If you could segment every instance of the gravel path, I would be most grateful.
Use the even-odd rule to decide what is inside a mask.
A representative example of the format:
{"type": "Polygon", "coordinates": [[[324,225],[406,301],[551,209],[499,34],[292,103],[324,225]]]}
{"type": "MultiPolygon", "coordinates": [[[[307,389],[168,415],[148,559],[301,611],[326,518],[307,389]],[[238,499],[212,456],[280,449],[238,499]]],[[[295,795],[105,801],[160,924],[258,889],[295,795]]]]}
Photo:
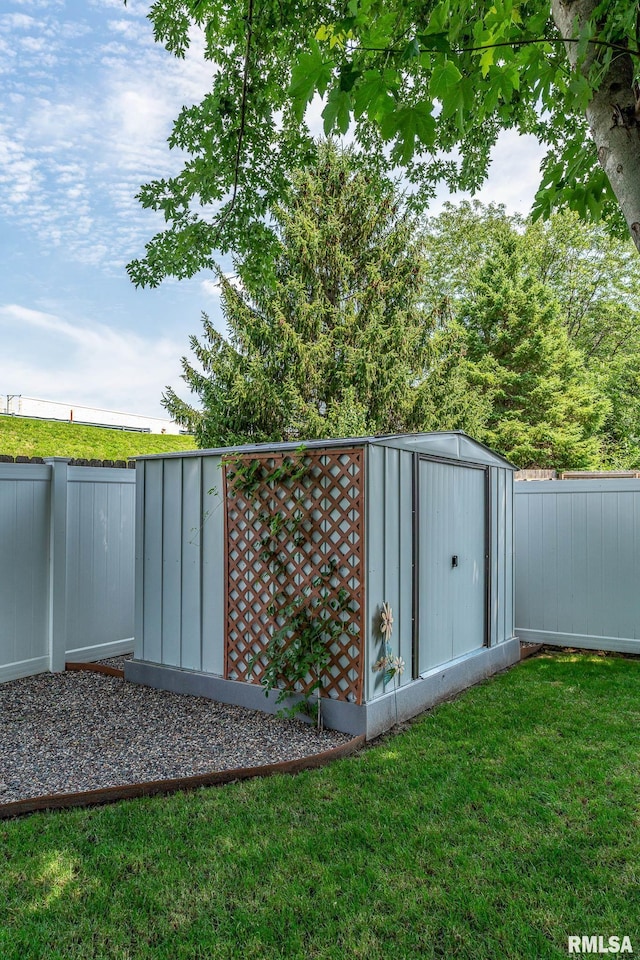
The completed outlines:
{"type": "Polygon", "coordinates": [[[334,731],[319,732],[303,723],[197,697],[179,695],[126,682],[118,678],[90,672],[69,672],[40,675],[0,684],[0,804],[56,793],[76,792],[140,782],[194,775],[297,759],[335,747],[348,741],[350,736],[334,731]]]}
{"type": "Polygon", "coordinates": [[[129,654],[94,661],[99,664],[114,667],[118,669],[124,669],[125,662],[133,658],[133,654],[129,654]]]}

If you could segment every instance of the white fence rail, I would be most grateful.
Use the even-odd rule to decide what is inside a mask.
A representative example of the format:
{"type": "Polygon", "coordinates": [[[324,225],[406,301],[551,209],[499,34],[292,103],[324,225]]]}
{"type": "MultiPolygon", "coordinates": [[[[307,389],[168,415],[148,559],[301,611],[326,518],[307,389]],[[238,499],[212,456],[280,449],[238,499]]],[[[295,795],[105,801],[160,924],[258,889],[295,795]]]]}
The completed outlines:
{"type": "Polygon", "coordinates": [[[515,611],[516,633],[523,640],[551,644],[640,654],[640,479],[605,479],[520,482],[515,484],[515,611]]]}
{"type": "Polygon", "coordinates": [[[135,470],[68,466],[68,460],[55,458],[44,463],[0,463],[0,682],[49,670],[62,670],[66,660],[91,660],[133,651],[135,535],[135,470]]]}

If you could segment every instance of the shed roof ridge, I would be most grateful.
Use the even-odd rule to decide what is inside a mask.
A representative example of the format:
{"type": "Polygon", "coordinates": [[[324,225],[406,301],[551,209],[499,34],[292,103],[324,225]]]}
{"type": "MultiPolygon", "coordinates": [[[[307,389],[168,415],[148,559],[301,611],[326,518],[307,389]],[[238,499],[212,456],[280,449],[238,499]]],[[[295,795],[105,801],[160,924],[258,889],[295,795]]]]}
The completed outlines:
{"type": "MultiPolygon", "coordinates": [[[[430,438],[453,438],[464,439],[511,469],[517,469],[508,460],[462,430],[449,430],[447,431],[429,431],[341,438],[331,438],[255,443],[221,447],[201,448],[190,451],[178,451],[144,455],[134,459],[143,461],[157,459],[184,458],[199,456],[230,456],[236,454],[274,453],[293,452],[301,448],[312,450],[371,446],[375,445],[382,446],[393,441],[416,442],[430,438]]],[[[458,445],[458,452],[454,459],[466,460],[458,445]]]]}

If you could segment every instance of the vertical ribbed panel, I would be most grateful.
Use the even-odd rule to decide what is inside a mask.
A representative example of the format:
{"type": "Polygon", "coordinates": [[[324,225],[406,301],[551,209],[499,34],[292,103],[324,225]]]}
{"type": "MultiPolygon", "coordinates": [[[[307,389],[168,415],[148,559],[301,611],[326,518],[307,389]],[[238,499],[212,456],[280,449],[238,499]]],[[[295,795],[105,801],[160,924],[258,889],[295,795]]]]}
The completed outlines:
{"type": "Polygon", "coordinates": [[[449,485],[453,480],[453,468],[424,460],[420,462],[419,475],[418,574],[418,601],[419,673],[453,658],[453,641],[455,585],[452,581],[451,556],[456,551],[460,552],[461,544],[457,542],[454,526],[455,522],[454,503],[449,485]]]}
{"type": "Polygon", "coordinates": [[[634,649],[634,642],[640,638],[640,481],[631,479],[524,482],[515,484],[516,612],[516,631],[528,634],[527,638],[572,645],[597,646],[600,641],[605,648],[621,649],[634,649]]]}
{"type": "Polygon", "coordinates": [[[499,485],[498,478],[500,472],[499,468],[493,467],[489,471],[489,521],[490,525],[489,542],[489,578],[488,601],[489,641],[490,645],[494,645],[498,642],[501,635],[500,630],[501,617],[499,603],[501,572],[501,560],[498,548],[498,531],[501,520],[501,515],[498,492],[499,485]]]}
{"type": "Polygon", "coordinates": [[[202,670],[220,676],[224,675],[225,584],[224,567],[224,519],[225,515],[221,456],[203,458],[202,499],[202,514],[200,534],[202,565],[202,670]]]}
{"type": "Polygon", "coordinates": [[[180,664],[183,668],[200,670],[202,666],[201,641],[201,581],[202,563],[201,546],[202,542],[201,533],[202,518],[201,513],[202,496],[201,492],[202,458],[185,458],[182,462],[182,515],[183,519],[182,542],[182,556],[181,659],[180,664]]]}
{"type": "Polygon", "coordinates": [[[485,570],[485,471],[460,466],[421,460],[419,469],[418,628],[420,673],[479,648],[485,644],[486,591],[485,570]],[[458,565],[452,565],[454,556],[458,565]]]}
{"type": "Polygon", "coordinates": [[[366,598],[367,608],[368,664],[365,670],[365,700],[383,694],[381,673],[372,674],[371,667],[381,654],[382,640],[379,631],[380,610],[383,602],[388,602],[392,607],[394,619],[392,645],[394,653],[403,657],[406,667],[399,683],[406,684],[412,680],[412,593],[413,547],[412,503],[413,489],[413,456],[411,452],[384,446],[369,446],[367,450],[367,494],[366,498],[367,530],[366,542],[367,578],[366,598]]]}
{"type": "Polygon", "coordinates": [[[180,666],[181,656],[182,575],[183,502],[182,497],[182,458],[164,460],[163,513],[162,592],[161,596],[162,610],[162,662],[168,665],[180,666]]]}
{"type": "Polygon", "coordinates": [[[162,663],[162,607],[163,525],[163,473],[164,461],[160,459],[145,461],[144,544],[144,568],[143,572],[144,624],[143,659],[157,663],[162,663]]]}
{"type": "Polygon", "coordinates": [[[513,520],[513,470],[499,467],[492,467],[489,472],[489,499],[490,545],[488,569],[489,575],[488,589],[490,641],[492,646],[512,637],[514,630],[513,617],[514,595],[513,520]]]}
{"type": "Polygon", "coordinates": [[[196,456],[145,460],[142,478],[144,490],[141,512],[143,516],[142,562],[138,566],[137,579],[142,584],[140,618],[143,625],[143,641],[135,656],[148,661],[221,675],[224,669],[224,517],[220,463],[220,456],[196,456]]]}
{"type": "Polygon", "coordinates": [[[495,579],[492,592],[496,610],[497,637],[505,638],[505,627],[507,594],[506,574],[507,570],[506,553],[506,474],[505,470],[496,469],[496,522],[494,526],[496,534],[496,553],[492,571],[495,579]]]}
{"type": "MultiPolygon", "coordinates": [[[[450,467],[455,473],[452,497],[456,540],[454,553],[458,555],[459,564],[457,568],[449,568],[454,589],[454,601],[452,605],[454,626],[453,635],[453,655],[454,659],[486,644],[486,543],[485,539],[486,521],[485,511],[486,471],[462,467],[450,467]]],[[[501,523],[498,527],[498,553],[504,553],[504,527],[501,523]]],[[[504,628],[504,604],[502,598],[499,604],[500,622],[504,628]]],[[[504,502],[504,483],[500,492],[500,499],[504,502]]],[[[504,572],[502,572],[502,583],[504,587],[504,572]]]]}
{"type": "Polygon", "coordinates": [[[504,508],[504,515],[502,519],[505,531],[505,545],[504,554],[501,560],[504,567],[505,589],[505,596],[504,605],[505,609],[504,628],[502,635],[496,638],[496,643],[511,638],[514,634],[514,528],[513,505],[514,473],[510,470],[504,470],[506,494],[504,508]]]}

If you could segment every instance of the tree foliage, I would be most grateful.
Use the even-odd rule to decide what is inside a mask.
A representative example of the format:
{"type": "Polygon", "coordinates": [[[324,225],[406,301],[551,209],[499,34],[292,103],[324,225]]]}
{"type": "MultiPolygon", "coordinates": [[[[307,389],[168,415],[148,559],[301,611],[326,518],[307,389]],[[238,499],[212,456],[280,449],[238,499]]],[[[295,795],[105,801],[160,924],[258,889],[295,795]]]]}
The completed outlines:
{"type": "Polygon", "coordinates": [[[487,175],[491,151],[502,129],[532,134],[548,147],[535,212],[547,216],[556,205],[569,206],[588,219],[606,218],[617,229],[627,228],[640,246],[640,102],[636,80],[640,53],[637,3],[632,0],[491,0],[343,0],[338,4],[305,0],[156,0],[150,12],[156,38],[182,57],[195,25],[203,31],[206,57],[215,65],[211,91],[200,104],[182,109],[169,143],[190,155],[178,176],[149,183],[139,193],[143,205],[163,212],[169,226],[148,243],[145,256],[129,265],[134,283],[155,285],[168,275],[183,277],[212,266],[215,249],[267,257],[274,239],[264,218],[273,203],[283,198],[291,171],[314,161],[311,131],[320,95],[324,134],[353,134],[370,155],[401,165],[418,201],[428,200],[439,180],[454,188],[477,189],[487,175]]]}
{"type": "Polygon", "coordinates": [[[239,286],[218,271],[224,317],[229,330],[226,338],[204,317],[204,338],[191,337],[191,347],[197,363],[183,358],[183,378],[201,403],[201,410],[180,399],[169,387],[163,401],[174,418],[194,431],[200,446],[233,445],[239,443],[389,433],[406,430],[463,428],[476,433],[486,418],[488,403],[471,392],[460,357],[463,340],[461,333],[443,326],[437,310],[424,306],[426,268],[422,234],[389,180],[354,167],[354,154],[327,143],[320,147],[315,166],[293,176],[286,202],[274,208],[275,253],[272,284],[265,285],[239,262],[236,266],[245,283],[239,286]]]}
{"type": "Polygon", "coordinates": [[[586,225],[572,212],[554,214],[548,221],[532,223],[518,216],[509,216],[503,207],[466,202],[458,206],[449,205],[427,224],[426,255],[429,261],[427,298],[432,305],[446,300],[451,316],[459,320],[463,303],[472,297],[472,280],[488,261],[501,259],[509,248],[530,292],[544,290],[546,299],[555,301],[559,320],[573,348],[578,351],[592,398],[605,400],[605,416],[597,431],[601,448],[600,465],[621,468],[636,467],[640,462],[640,266],[631,241],[612,238],[600,225],[586,225]]]}
{"type": "Polygon", "coordinates": [[[559,305],[550,287],[533,276],[518,249],[518,239],[512,237],[486,259],[470,278],[468,297],[459,307],[459,319],[466,333],[468,362],[477,388],[489,392],[492,402],[491,413],[482,437],[492,448],[502,453],[522,468],[592,468],[598,466],[601,458],[600,430],[609,407],[585,368],[582,355],[571,343],[562,322],[559,305]]]}

